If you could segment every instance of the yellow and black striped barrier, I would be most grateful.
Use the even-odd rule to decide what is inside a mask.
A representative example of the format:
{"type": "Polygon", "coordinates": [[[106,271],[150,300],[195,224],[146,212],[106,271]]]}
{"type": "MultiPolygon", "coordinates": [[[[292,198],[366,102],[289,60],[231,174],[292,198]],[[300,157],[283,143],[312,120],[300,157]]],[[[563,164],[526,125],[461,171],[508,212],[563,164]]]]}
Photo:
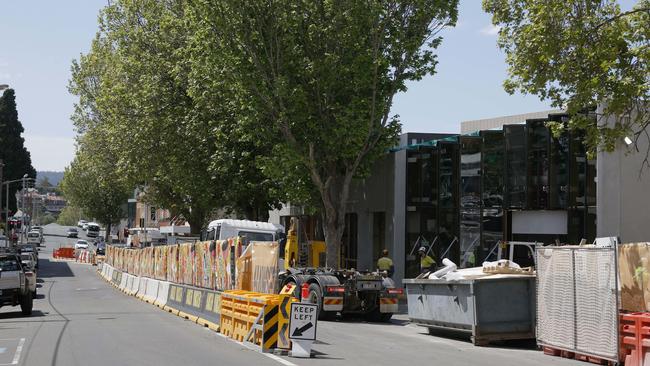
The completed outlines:
{"type": "Polygon", "coordinates": [[[221,323],[219,329],[222,334],[239,341],[253,343],[259,346],[264,353],[276,348],[289,349],[291,345],[289,340],[288,331],[290,304],[297,300],[289,294],[272,295],[247,291],[235,290],[229,290],[221,293],[221,323]]]}

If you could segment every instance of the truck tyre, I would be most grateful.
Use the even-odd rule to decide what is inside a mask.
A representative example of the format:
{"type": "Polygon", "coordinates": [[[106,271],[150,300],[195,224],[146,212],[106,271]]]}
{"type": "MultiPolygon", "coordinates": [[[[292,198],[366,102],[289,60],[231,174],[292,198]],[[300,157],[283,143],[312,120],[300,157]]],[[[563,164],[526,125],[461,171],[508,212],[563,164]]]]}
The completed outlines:
{"type": "Polygon", "coordinates": [[[30,291],[28,291],[22,296],[20,304],[22,315],[27,316],[32,315],[33,301],[32,295],[30,291]]]}
{"type": "Polygon", "coordinates": [[[334,320],[337,312],[330,312],[322,310],[323,304],[323,296],[320,287],[317,283],[313,283],[309,285],[309,295],[307,300],[311,303],[318,305],[318,319],[327,321],[328,320],[334,320]]]}
{"type": "Polygon", "coordinates": [[[380,308],[377,308],[371,312],[367,314],[366,319],[371,322],[389,322],[392,317],[393,313],[381,313],[379,309],[380,308]]]}

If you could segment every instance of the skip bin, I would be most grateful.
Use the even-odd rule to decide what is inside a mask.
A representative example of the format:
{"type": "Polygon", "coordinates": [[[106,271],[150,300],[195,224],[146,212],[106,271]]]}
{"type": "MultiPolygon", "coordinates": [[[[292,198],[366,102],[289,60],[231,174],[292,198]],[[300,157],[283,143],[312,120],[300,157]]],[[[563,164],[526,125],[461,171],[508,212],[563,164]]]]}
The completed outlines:
{"type": "Polygon", "coordinates": [[[442,329],[458,331],[467,333],[475,345],[484,345],[493,341],[517,339],[535,339],[536,319],[536,299],[535,276],[525,275],[503,275],[499,274],[475,279],[466,279],[450,281],[439,279],[408,279],[402,280],[407,291],[408,313],[411,322],[431,329],[442,329]]]}

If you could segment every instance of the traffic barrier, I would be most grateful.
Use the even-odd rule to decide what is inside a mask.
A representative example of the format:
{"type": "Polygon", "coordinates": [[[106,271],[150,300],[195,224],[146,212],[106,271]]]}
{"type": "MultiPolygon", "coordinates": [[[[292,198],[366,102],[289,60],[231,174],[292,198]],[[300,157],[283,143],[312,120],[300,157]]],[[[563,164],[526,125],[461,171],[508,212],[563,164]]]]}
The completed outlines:
{"type": "Polygon", "coordinates": [[[179,308],[183,307],[184,287],[178,284],[170,283],[168,291],[167,303],[163,307],[163,309],[174,314],[178,315],[179,311],[179,308]]]}
{"type": "Polygon", "coordinates": [[[238,341],[255,343],[264,353],[274,348],[290,348],[290,343],[288,333],[288,322],[290,313],[288,309],[291,303],[298,300],[288,294],[272,295],[240,290],[229,290],[221,293],[220,329],[221,333],[238,341]],[[282,329],[282,335],[279,334],[282,329]]]}
{"type": "Polygon", "coordinates": [[[168,296],[170,283],[166,281],[159,281],[158,286],[157,296],[153,304],[159,307],[162,308],[166,305],[168,296]]]}
{"type": "Polygon", "coordinates": [[[101,277],[105,278],[105,274],[108,267],[106,264],[102,264],[99,268],[99,272],[101,277]]]}
{"type": "Polygon", "coordinates": [[[159,281],[157,280],[151,279],[147,279],[145,290],[145,293],[142,299],[148,303],[149,303],[153,304],[157,298],[158,294],[159,281]]]}
{"type": "Polygon", "coordinates": [[[121,290],[124,291],[126,284],[128,280],[129,275],[125,273],[122,276],[120,281],[117,287],[121,290]]]}
{"type": "Polygon", "coordinates": [[[140,279],[138,289],[136,296],[138,298],[142,300],[143,300],[144,297],[146,293],[147,283],[149,280],[149,278],[144,277],[140,277],[140,279]]]}
{"type": "Polygon", "coordinates": [[[619,329],[619,361],[624,363],[627,366],[642,366],[650,363],[650,313],[643,312],[637,313],[623,313],[619,315],[620,320],[619,329]]]}
{"type": "Polygon", "coordinates": [[[133,276],[133,281],[127,291],[127,294],[134,296],[138,293],[139,285],[141,278],[138,276],[133,276]]]}
{"type": "Polygon", "coordinates": [[[55,249],[53,255],[54,258],[56,258],[75,259],[74,250],[74,248],[70,247],[60,247],[62,248],[55,249]]]}

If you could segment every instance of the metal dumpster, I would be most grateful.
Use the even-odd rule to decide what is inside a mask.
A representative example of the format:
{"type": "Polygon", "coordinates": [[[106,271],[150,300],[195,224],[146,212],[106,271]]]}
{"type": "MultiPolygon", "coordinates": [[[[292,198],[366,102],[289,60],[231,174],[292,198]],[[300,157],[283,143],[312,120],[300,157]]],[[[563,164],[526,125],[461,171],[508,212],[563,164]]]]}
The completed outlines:
{"type": "Polygon", "coordinates": [[[444,329],[464,332],[471,336],[471,341],[476,345],[485,345],[492,341],[518,339],[535,339],[536,319],[536,299],[535,276],[527,275],[506,275],[500,274],[480,278],[450,281],[439,279],[408,279],[402,280],[407,291],[408,315],[412,322],[430,329],[444,329]]]}

